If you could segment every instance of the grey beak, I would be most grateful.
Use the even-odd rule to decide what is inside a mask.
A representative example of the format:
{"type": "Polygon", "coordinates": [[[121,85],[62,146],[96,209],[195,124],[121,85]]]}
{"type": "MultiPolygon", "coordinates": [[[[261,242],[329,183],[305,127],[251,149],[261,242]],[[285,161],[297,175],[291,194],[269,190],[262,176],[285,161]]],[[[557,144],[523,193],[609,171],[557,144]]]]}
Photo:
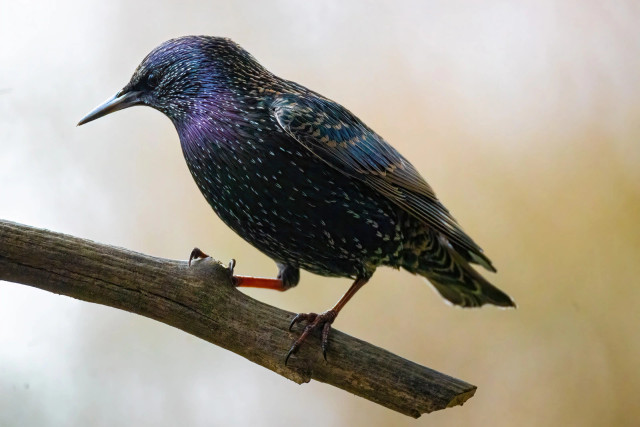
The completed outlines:
{"type": "Polygon", "coordinates": [[[140,96],[141,92],[137,91],[133,91],[124,93],[120,92],[97,107],[78,122],[77,126],[79,126],[119,110],[132,106],[141,104],[140,96]]]}

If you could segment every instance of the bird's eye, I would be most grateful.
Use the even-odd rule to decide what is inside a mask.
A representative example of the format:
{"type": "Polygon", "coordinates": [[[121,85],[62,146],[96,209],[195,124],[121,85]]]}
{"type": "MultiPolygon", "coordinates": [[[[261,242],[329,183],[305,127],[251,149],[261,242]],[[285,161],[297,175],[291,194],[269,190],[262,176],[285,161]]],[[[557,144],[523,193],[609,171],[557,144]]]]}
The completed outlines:
{"type": "Polygon", "coordinates": [[[158,86],[159,80],[157,73],[153,72],[149,73],[146,79],[146,83],[148,87],[153,88],[157,87],[158,86]]]}

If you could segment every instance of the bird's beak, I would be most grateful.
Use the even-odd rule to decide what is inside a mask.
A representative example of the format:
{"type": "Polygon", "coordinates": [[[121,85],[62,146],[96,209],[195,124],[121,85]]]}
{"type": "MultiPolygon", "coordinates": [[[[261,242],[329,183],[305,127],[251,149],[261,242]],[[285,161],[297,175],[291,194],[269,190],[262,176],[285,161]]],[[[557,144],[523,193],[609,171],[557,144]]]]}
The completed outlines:
{"type": "Polygon", "coordinates": [[[121,91],[97,107],[78,122],[77,126],[79,126],[119,110],[132,106],[141,104],[140,93],[142,92],[136,91],[125,92],[121,91]]]}

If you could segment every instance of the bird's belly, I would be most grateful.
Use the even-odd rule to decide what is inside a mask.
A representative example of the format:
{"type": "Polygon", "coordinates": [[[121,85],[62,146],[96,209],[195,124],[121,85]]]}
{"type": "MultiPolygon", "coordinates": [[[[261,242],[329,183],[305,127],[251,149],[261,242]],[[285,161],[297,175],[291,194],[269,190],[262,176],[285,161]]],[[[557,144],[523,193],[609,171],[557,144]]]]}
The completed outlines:
{"type": "Polygon", "coordinates": [[[191,169],[193,176],[206,199],[221,219],[238,234],[254,246],[275,260],[293,265],[321,275],[354,277],[365,272],[372,272],[375,267],[396,257],[402,246],[402,239],[395,206],[360,183],[352,181],[315,158],[299,157],[294,159],[271,152],[271,156],[256,162],[239,160],[237,164],[217,162],[191,169]]]}

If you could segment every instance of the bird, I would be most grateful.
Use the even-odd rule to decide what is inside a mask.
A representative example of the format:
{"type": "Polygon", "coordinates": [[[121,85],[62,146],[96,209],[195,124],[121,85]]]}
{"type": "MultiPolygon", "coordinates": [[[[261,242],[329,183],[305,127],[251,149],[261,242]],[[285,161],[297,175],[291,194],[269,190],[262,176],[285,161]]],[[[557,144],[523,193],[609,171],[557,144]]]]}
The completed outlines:
{"type": "MultiPolygon", "coordinates": [[[[279,271],[275,279],[233,276],[235,285],[286,290],[298,285],[301,269],[323,276],[353,279],[352,285],[333,307],[321,313],[299,313],[290,321],[289,331],[298,323],[306,323],[305,327],[286,354],[285,365],[311,333],[320,333],[322,351],[326,361],[331,327],[338,314],[355,293],[369,281],[378,267],[386,266],[422,276],[451,304],[463,307],[477,307],[487,304],[515,308],[514,300],[483,277],[471,264],[496,272],[492,263],[480,247],[461,227],[414,166],[392,146],[344,106],[295,82],[278,77],[263,66],[248,52],[229,38],[206,36],[185,36],[166,41],[151,51],[141,62],[126,85],[112,97],[85,116],[77,125],[82,125],[116,111],[136,105],[149,106],[165,114],[174,124],[189,171],[206,200],[223,222],[247,242],[275,261],[279,271]]],[[[189,259],[207,257],[205,253],[195,247],[189,259]]]]}

